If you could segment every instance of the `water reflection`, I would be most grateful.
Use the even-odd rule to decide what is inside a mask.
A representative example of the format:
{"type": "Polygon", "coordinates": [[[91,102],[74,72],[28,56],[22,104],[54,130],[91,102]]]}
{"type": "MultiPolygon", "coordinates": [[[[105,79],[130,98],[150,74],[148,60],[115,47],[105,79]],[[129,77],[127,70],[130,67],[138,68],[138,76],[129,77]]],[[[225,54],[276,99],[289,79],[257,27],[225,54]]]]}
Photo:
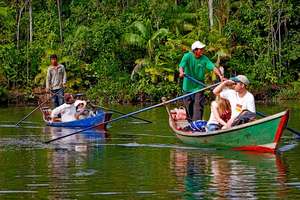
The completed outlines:
{"type": "MultiPolygon", "coordinates": [[[[60,199],[69,198],[71,193],[76,192],[80,187],[82,191],[82,189],[87,183],[87,177],[91,176],[97,172],[97,170],[90,168],[86,168],[86,165],[92,155],[96,155],[94,151],[100,152],[103,150],[101,145],[94,146],[96,144],[103,143],[109,138],[109,134],[102,130],[94,129],[90,129],[92,130],[85,131],[79,134],[74,135],[55,142],[53,145],[53,149],[47,152],[48,168],[50,177],[49,186],[49,199],[60,199]],[[72,190],[70,190],[70,185],[73,185],[72,190]]],[[[55,138],[64,135],[72,133],[78,130],[72,129],[57,127],[44,127],[44,134],[50,134],[50,138],[55,138]]]]}
{"type": "MultiPolygon", "coordinates": [[[[54,144],[65,144],[72,145],[81,144],[85,144],[87,145],[93,143],[97,143],[101,142],[101,143],[110,138],[110,136],[108,132],[102,129],[99,129],[95,128],[93,129],[87,130],[77,134],[67,137],[64,138],[53,143],[54,144]]],[[[50,135],[45,137],[49,139],[53,139],[64,135],[67,135],[75,132],[81,130],[81,129],[68,128],[58,127],[53,127],[47,126],[43,128],[44,135],[50,135]]]]}
{"type": "Polygon", "coordinates": [[[286,173],[286,166],[284,165],[280,156],[272,154],[261,154],[245,152],[207,152],[176,149],[171,151],[170,157],[171,155],[170,163],[171,169],[176,178],[177,184],[177,190],[183,194],[182,199],[198,199],[202,198],[223,199],[257,199],[261,193],[266,193],[271,198],[287,198],[286,173]]]}

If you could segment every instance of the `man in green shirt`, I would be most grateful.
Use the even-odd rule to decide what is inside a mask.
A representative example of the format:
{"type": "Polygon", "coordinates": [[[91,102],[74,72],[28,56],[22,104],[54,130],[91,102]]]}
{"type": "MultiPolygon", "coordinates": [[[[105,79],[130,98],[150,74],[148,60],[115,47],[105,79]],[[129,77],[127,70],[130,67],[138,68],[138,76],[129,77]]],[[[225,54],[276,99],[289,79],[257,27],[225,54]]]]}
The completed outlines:
{"type": "MultiPolygon", "coordinates": [[[[210,71],[214,71],[215,74],[219,76],[220,80],[223,80],[224,78],[220,72],[210,60],[204,54],[203,56],[204,49],[206,45],[200,42],[201,41],[197,41],[192,44],[191,51],[185,53],[179,65],[180,78],[183,78],[183,92],[188,93],[193,92],[204,87],[194,82],[183,76],[186,74],[204,83],[205,77],[206,72],[210,71]]],[[[188,114],[189,118],[193,120],[193,121],[202,119],[204,111],[204,102],[205,104],[204,92],[199,92],[184,99],[184,103],[187,109],[188,114]]]]}

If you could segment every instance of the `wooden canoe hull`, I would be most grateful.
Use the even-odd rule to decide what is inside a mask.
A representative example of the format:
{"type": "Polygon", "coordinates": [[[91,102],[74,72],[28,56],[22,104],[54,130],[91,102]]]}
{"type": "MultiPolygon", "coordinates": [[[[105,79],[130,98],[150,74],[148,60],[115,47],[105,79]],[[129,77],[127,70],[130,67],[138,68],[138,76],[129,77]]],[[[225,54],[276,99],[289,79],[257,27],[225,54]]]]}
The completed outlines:
{"type": "Polygon", "coordinates": [[[257,120],[249,123],[236,126],[226,130],[221,130],[207,133],[203,132],[191,132],[183,131],[182,127],[188,123],[185,121],[175,121],[169,115],[169,125],[176,135],[183,143],[203,147],[207,146],[212,147],[221,147],[226,149],[243,150],[251,151],[270,152],[274,152],[277,148],[284,129],[288,121],[289,115],[289,111],[285,111],[280,113],[257,120]]]}

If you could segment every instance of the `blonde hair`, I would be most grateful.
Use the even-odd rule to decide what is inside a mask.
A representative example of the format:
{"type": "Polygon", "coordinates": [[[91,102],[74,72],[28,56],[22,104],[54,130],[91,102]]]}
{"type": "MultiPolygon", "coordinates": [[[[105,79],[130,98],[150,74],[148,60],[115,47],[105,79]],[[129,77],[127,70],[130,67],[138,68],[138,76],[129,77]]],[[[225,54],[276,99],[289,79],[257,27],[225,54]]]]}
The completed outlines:
{"type": "Polygon", "coordinates": [[[226,99],[222,98],[219,96],[217,96],[215,102],[216,100],[217,106],[218,104],[217,109],[219,114],[225,113],[226,111],[230,111],[231,109],[230,102],[226,99]]]}

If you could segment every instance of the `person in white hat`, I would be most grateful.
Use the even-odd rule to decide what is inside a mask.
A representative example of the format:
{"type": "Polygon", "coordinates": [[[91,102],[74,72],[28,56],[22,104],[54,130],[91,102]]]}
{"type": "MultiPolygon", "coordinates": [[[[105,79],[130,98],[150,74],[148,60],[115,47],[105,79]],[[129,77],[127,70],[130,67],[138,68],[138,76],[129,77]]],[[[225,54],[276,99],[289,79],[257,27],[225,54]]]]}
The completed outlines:
{"type": "MultiPolygon", "coordinates": [[[[192,50],[184,54],[179,65],[179,73],[180,78],[184,78],[183,81],[183,91],[186,93],[190,93],[200,89],[204,87],[204,86],[196,83],[184,76],[186,74],[204,83],[205,79],[205,75],[207,71],[213,71],[219,76],[220,80],[224,79],[223,75],[220,72],[215,66],[215,64],[210,61],[209,58],[203,55],[204,49],[206,45],[200,42],[201,41],[197,41],[192,44],[191,49],[192,50]]],[[[184,103],[187,109],[189,118],[193,120],[193,121],[202,119],[204,111],[204,106],[205,100],[203,92],[199,92],[184,99],[184,103]]]]}
{"type": "Polygon", "coordinates": [[[85,108],[86,104],[87,104],[86,101],[80,100],[75,100],[72,94],[67,93],[64,95],[64,99],[65,103],[56,108],[52,110],[50,117],[52,118],[52,121],[57,119],[60,114],[61,118],[62,123],[63,122],[67,122],[77,120],[79,119],[81,114],[83,114],[84,110],[82,109],[85,108]],[[83,104],[81,109],[82,110],[77,112],[77,107],[79,104],[83,104]]]}
{"type": "Polygon", "coordinates": [[[223,129],[229,128],[233,125],[238,125],[242,118],[244,122],[248,122],[251,118],[255,118],[256,112],[254,96],[247,90],[247,87],[250,83],[247,77],[243,75],[239,75],[223,82],[214,89],[213,92],[216,95],[228,100],[230,102],[231,108],[231,117],[226,126],[223,126],[222,130],[223,129]]]}

